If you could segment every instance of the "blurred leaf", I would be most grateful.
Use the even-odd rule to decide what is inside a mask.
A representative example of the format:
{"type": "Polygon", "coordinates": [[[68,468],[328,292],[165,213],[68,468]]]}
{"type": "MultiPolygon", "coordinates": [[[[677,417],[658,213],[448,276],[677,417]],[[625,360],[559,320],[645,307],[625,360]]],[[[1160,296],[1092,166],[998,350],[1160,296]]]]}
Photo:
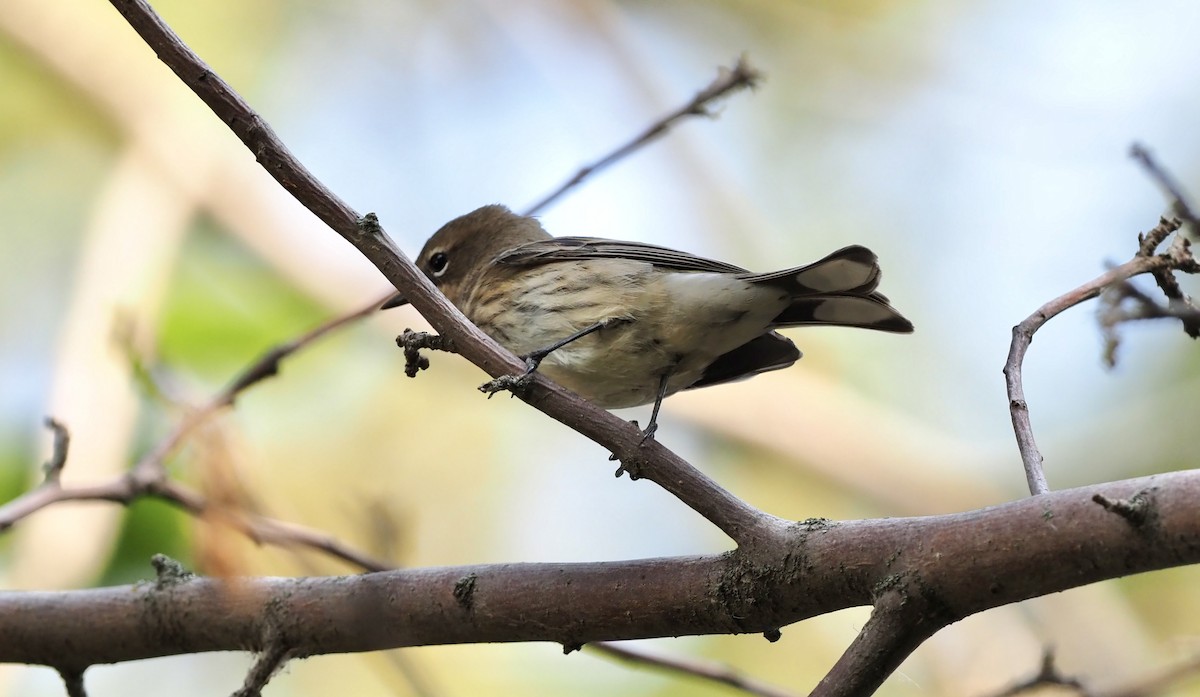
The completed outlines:
{"type": "Polygon", "coordinates": [[[326,316],[326,312],[276,274],[257,257],[203,223],[200,230],[190,236],[182,251],[182,259],[164,308],[159,339],[160,358],[170,365],[197,372],[207,380],[222,383],[265,350],[306,330],[326,316]]]}
{"type": "Polygon", "coordinates": [[[69,134],[74,138],[91,142],[116,142],[115,133],[106,119],[100,117],[93,103],[52,73],[38,60],[14,44],[0,41],[0,84],[5,85],[5,94],[19,97],[0,100],[0,151],[16,148],[28,147],[32,138],[43,138],[48,134],[69,134]]]}

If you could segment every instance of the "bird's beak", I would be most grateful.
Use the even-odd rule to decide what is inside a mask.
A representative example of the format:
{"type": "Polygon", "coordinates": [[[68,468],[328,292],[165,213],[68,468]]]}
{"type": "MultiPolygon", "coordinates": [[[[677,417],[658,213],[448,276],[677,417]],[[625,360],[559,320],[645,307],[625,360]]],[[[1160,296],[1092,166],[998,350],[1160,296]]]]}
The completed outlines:
{"type": "Polygon", "coordinates": [[[406,305],[410,302],[402,294],[397,293],[384,302],[379,308],[381,310],[386,310],[391,309],[405,305],[406,305]]]}

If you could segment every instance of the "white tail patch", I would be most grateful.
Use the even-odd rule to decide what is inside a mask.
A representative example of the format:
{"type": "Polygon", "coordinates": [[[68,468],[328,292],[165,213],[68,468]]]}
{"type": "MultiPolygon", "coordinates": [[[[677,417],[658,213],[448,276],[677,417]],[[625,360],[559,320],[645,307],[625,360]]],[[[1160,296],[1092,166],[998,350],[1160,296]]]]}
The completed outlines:
{"type": "Polygon", "coordinates": [[[862,298],[847,296],[841,296],[822,300],[812,311],[812,317],[816,322],[844,325],[867,326],[892,320],[896,317],[894,312],[884,305],[862,298]]]}
{"type": "Polygon", "coordinates": [[[875,266],[851,259],[834,259],[814,266],[797,274],[794,278],[797,283],[818,292],[836,292],[860,287],[870,282],[876,273],[875,266]]]}

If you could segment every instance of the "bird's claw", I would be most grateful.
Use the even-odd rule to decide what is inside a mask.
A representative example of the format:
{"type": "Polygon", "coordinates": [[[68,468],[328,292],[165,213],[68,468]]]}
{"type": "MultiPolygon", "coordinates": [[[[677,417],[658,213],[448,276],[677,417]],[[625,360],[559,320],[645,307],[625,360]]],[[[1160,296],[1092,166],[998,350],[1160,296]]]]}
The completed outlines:
{"type": "Polygon", "coordinates": [[[499,392],[504,391],[508,391],[516,396],[520,396],[528,387],[531,380],[532,372],[526,372],[519,375],[502,375],[481,385],[478,389],[490,397],[499,392]]]}

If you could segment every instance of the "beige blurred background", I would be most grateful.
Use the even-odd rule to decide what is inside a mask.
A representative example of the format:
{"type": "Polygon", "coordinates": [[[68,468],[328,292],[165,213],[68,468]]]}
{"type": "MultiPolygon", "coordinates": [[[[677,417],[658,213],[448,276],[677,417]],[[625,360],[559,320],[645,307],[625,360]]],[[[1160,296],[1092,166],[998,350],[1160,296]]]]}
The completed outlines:
{"type": "MultiPolygon", "coordinates": [[[[623,237],[679,247],[761,270],[802,263],[852,242],[873,247],[885,267],[884,290],[918,327],[912,338],[833,329],[791,332],[807,356],[793,369],[667,400],[659,438],[750,503],[780,516],[845,518],[934,514],[1005,502],[1025,492],[1000,375],[1012,326],[1042,303],[1128,257],[1165,207],[1160,194],[1124,153],[1134,139],[1144,142],[1199,196],[1197,3],[1178,2],[651,2],[162,0],[154,6],[194,49],[253,104],[312,171],[360,211],[372,211],[410,254],[444,221],[488,202],[522,208],[689,97],[743,51],[769,77],[759,91],[730,98],[715,121],[695,120],[582,187],[542,215],[552,233],[623,237]]],[[[200,401],[264,349],[385,292],[386,284],[366,261],[281,192],[247,153],[101,0],[6,0],[0,7],[0,482],[5,501],[29,486],[50,445],[40,419],[54,414],[74,435],[67,482],[116,474],[163,437],[180,413],[132,375],[129,344],[171,393],[200,401]]],[[[512,561],[581,561],[722,551],[721,534],[649,483],[615,479],[604,451],[514,400],[479,395],[483,374],[457,357],[432,355],[432,370],[407,380],[393,335],[423,320],[399,310],[358,324],[296,357],[169,463],[174,474],[198,485],[230,472],[266,513],[336,532],[345,541],[410,566],[512,561]]],[[[884,695],[985,695],[1035,671],[1043,648],[1054,646],[1063,670],[1099,688],[1118,686],[1200,651],[1200,571],[1181,569],[1088,587],[969,618],[926,643],[881,690],[884,695]]],[[[1036,337],[1026,368],[1026,392],[1054,488],[1194,466],[1193,433],[1174,424],[1200,390],[1195,346],[1172,326],[1127,329],[1117,370],[1102,369],[1092,307],[1060,316],[1036,337]]],[[[348,573],[353,569],[317,556],[258,549],[150,501],[126,510],[98,503],[46,510],[0,538],[0,584],[7,588],[74,588],[146,578],[150,553],[165,551],[195,566],[264,574],[348,573]]],[[[724,688],[630,669],[586,653],[563,657],[555,644],[423,648],[383,655],[319,657],[289,665],[267,694],[722,695],[724,688]]],[[[836,659],[868,616],[861,608],[789,626],[775,645],[755,636],[639,641],[646,651],[708,657],[804,695],[836,659]]],[[[178,657],[89,670],[90,695],[230,693],[250,662],[234,654],[178,657]]],[[[0,695],[63,695],[51,670],[0,666],[0,695]]]]}

